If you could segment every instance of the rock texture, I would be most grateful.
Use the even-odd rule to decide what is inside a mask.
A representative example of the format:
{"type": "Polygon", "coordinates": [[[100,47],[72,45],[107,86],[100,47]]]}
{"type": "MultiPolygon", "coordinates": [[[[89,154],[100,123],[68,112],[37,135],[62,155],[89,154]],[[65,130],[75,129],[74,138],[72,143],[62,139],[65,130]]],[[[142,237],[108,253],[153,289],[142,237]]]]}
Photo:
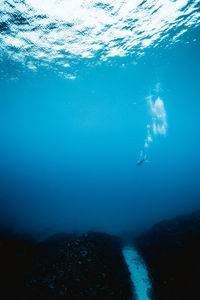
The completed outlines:
{"type": "Polygon", "coordinates": [[[18,237],[10,236],[1,236],[0,241],[0,279],[1,283],[0,288],[0,298],[3,300],[41,300],[74,299],[80,300],[84,299],[93,300],[97,299],[106,300],[125,300],[132,299],[131,294],[131,288],[130,275],[121,250],[123,245],[120,240],[116,237],[101,233],[91,233],[78,237],[63,234],[54,236],[39,244],[18,237]]]}
{"type": "Polygon", "coordinates": [[[163,221],[155,225],[148,231],[140,236],[136,241],[138,250],[139,250],[145,261],[152,279],[154,294],[156,300],[177,300],[200,299],[200,219],[200,212],[196,212],[191,214],[174,218],[170,220],[163,221]]]}

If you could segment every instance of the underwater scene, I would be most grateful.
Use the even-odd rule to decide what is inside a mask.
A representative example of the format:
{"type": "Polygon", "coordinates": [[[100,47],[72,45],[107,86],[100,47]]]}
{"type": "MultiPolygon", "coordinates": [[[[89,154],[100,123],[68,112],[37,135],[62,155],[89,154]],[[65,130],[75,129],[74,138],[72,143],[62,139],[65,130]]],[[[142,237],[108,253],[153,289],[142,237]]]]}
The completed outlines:
{"type": "Polygon", "coordinates": [[[0,0],[0,266],[0,299],[5,300],[175,300],[200,299],[199,285],[200,271],[200,55],[200,0],[20,0],[0,0]]]}

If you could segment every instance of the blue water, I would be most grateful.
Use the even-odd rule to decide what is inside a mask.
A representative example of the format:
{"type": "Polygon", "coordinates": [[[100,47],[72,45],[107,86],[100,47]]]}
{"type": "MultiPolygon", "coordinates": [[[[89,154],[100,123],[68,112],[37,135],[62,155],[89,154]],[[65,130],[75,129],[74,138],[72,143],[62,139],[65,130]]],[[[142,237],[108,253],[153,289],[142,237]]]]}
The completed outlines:
{"type": "Polygon", "coordinates": [[[200,187],[199,182],[200,160],[200,132],[199,128],[200,102],[200,36],[199,28],[200,14],[199,1],[172,0],[146,1],[106,1],[92,2],[88,0],[61,1],[51,0],[48,5],[43,1],[21,0],[17,1],[2,0],[0,16],[0,187],[0,208],[2,221],[14,227],[37,231],[80,230],[101,230],[120,233],[129,230],[136,231],[162,219],[200,208],[200,187]],[[140,167],[136,163],[145,157],[140,167]]]}

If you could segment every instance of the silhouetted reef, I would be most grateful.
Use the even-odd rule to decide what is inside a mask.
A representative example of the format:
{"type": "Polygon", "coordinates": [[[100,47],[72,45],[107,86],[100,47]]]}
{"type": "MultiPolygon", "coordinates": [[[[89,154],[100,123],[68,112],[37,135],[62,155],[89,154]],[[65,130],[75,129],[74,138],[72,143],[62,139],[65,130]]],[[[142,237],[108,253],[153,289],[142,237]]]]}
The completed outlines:
{"type": "Polygon", "coordinates": [[[157,300],[177,300],[200,299],[200,290],[199,286],[200,280],[200,211],[194,213],[163,221],[154,225],[151,229],[138,237],[136,241],[138,250],[145,260],[153,284],[154,298],[157,300]]]}
{"type": "Polygon", "coordinates": [[[30,239],[26,240],[20,236],[15,236],[12,234],[6,234],[2,232],[0,240],[0,273],[1,275],[0,298],[4,300],[37,300],[78,299],[76,300],[86,299],[90,300],[97,299],[107,299],[126,300],[131,299],[131,288],[130,275],[121,250],[123,245],[119,238],[103,233],[90,233],[80,236],[76,236],[65,234],[60,234],[52,236],[41,243],[36,243],[30,239]]]}
{"type": "Polygon", "coordinates": [[[42,242],[37,242],[30,236],[17,234],[4,228],[0,230],[0,299],[5,300],[94,300],[134,300],[132,293],[133,288],[128,267],[122,253],[125,242],[132,242],[145,261],[152,283],[153,292],[152,299],[161,300],[177,300],[200,299],[199,281],[200,275],[200,211],[194,213],[178,217],[155,224],[152,228],[134,238],[130,238],[130,234],[121,238],[104,233],[90,232],[86,234],[80,235],[62,233],[51,236],[42,242]]]}

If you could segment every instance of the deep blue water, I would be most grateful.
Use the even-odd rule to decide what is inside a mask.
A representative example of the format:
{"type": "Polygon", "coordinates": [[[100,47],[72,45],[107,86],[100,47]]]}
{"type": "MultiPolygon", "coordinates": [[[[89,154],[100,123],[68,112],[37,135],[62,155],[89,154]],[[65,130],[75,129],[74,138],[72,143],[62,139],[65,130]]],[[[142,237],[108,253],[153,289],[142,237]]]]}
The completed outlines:
{"type": "MultiPolygon", "coordinates": [[[[1,20],[0,103],[0,208],[2,221],[17,228],[24,227],[28,230],[40,231],[75,230],[104,230],[108,232],[120,232],[140,229],[156,221],[200,208],[200,183],[199,179],[200,163],[200,118],[200,62],[199,1],[162,1],[137,3],[138,11],[130,9],[132,4],[129,0],[127,9],[124,1],[104,1],[97,3],[94,11],[87,7],[83,18],[81,11],[68,4],[79,21],[62,12],[62,2],[52,1],[60,14],[47,11],[37,3],[34,11],[27,8],[33,1],[11,1],[2,0],[1,20]],[[140,166],[136,165],[142,151],[148,161],[140,166]],[[116,23],[111,24],[110,20],[104,19],[108,14],[111,19],[117,18],[116,23]],[[164,5],[165,14],[157,15],[164,5]],[[169,13],[167,9],[173,5],[177,5],[169,13]],[[142,7],[148,4],[150,8],[142,7]]],[[[77,7],[81,7],[90,1],[77,1],[77,7]]]]}

